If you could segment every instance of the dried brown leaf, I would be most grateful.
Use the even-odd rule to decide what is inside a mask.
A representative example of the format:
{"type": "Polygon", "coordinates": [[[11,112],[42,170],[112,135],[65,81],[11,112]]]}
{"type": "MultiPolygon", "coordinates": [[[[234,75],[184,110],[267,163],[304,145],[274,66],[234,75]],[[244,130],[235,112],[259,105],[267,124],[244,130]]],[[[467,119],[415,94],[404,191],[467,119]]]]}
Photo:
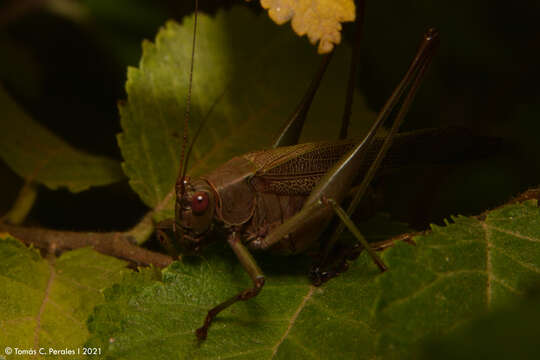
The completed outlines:
{"type": "Polygon", "coordinates": [[[340,43],[341,37],[342,22],[354,21],[355,17],[355,6],[353,0],[261,0],[261,6],[267,10],[271,19],[275,22],[280,25],[292,19],[291,23],[294,31],[300,36],[307,35],[309,40],[313,45],[319,42],[318,51],[321,54],[331,52],[335,45],[340,43]]]}

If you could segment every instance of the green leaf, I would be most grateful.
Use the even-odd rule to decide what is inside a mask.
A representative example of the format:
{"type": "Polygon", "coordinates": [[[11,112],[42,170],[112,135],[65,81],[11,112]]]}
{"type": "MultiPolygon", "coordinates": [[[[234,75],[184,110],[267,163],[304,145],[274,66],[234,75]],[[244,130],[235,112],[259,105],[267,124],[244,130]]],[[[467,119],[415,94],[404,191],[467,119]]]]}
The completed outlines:
{"type": "MultiPolygon", "coordinates": [[[[235,156],[267,147],[306,91],[321,59],[307,41],[298,38],[287,29],[276,27],[265,15],[255,16],[245,8],[235,8],[229,12],[219,12],[214,19],[199,13],[196,51],[193,76],[192,115],[189,121],[189,135],[191,139],[202,120],[209,113],[207,122],[193,150],[189,173],[193,176],[205,173],[235,156]]],[[[142,59],[138,68],[129,68],[127,85],[128,101],[119,108],[123,133],[118,138],[125,161],[123,165],[132,187],[147,205],[154,207],[162,203],[171,192],[177,177],[182,149],[184,114],[187,92],[193,31],[193,18],[186,18],[181,26],[174,22],[169,22],[158,33],[155,44],[144,42],[142,59]]],[[[347,48],[341,48],[335,55],[310,112],[303,141],[337,138],[344,98],[349,60],[347,48]]],[[[366,108],[363,98],[356,94],[351,133],[358,134],[374,120],[374,114],[366,108]]],[[[172,201],[165,207],[172,215],[172,201]]]]}
{"type": "Polygon", "coordinates": [[[8,346],[13,348],[30,349],[49,348],[62,349],[66,348],[75,349],[83,344],[88,335],[86,321],[94,306],[104,301],[102,289],[120,281],[126,265],[124,261],[102,255],[89,248],[81,249],[65,253],[53,261],[42,259],[38,250],[27,247],[7,234],[0,234],[0,278],[2,286],[0,288],[0,350],[8,346]]]}
{"type": "Polygon", "coordinates": [[[16,173],[27,181],[35,181],[43,184],[52,189],[60,187],[66,187],[73,192],[79,192],[93,186],[105,185],[122,180],[124,177],[118,163],[114,160],[99,156],[90,155],[74,148],[36,122],[22,110],[8,94],[4,88],[0,86],[0,105],[3,117],[0,123],[0,156],[16,173]]]}
{"type": "Polygon", "coordinates": [[[90,21],[92,33],[100,44],[106,49],[107,53],[115,57],[118,64],[126,64],[132,65],[136,64],[141,55],[140,39],[147,34],[154,34],[158,28],[168,16],[167,5],[162,3],[150,2],[143,0],[120,0],[112,2],[107,0],[83,0],[76,3],[86,11],[90,21]]]}
{"type": "Polygon", "coordinates": [[[476,320],[454,332],[439,339],[434,339],[425,345],[419,354],[415,354],[416,359],[532,359],[540,359],[540,348],[538,344],[538,335],[540,331],[540,313],[538,288],[535,288],[535,293],[528,296],[526,300],[512,303],[512,306],[506,306],[476,320]]]}
{"type": "Polygon", "coordinates": [[[415,237],[416,246],[401,242],[381,254],[390,269],[382,275],[365,253],[352,263],[348,271],[318,288],[309,285],[306,274],[310,261],[305,258],[277,258],[264,254],[256,258],[267,276],[266,286],[255,299],[234,305],[220,314],[210,329],[207,340],[200,344],[196,342],[194,332],[202,323],[207,310],[249,286],[250,280],[229,250],[218,246],[206,253],[204,258],[174,263],[162,272],[162,281],[151,282],[142,274],[143,286],[133,287],[133,279],[117,284],[114,292],[118,296],[97,307],[89,322],[92,334],[88,344],[101,347],[109,358],[165,359],[176,358],[240,358],[251,359],[286,358],[362,359],[367,358],[403,358],[428,338],[450,332],[490,309],[496,309],[514,299],[518,299],[531,287],[540,282],[540,211],[536,199],[496,209],[479,218],[456,217],[453,224],[433,227],[430,233],[415,237]]]}

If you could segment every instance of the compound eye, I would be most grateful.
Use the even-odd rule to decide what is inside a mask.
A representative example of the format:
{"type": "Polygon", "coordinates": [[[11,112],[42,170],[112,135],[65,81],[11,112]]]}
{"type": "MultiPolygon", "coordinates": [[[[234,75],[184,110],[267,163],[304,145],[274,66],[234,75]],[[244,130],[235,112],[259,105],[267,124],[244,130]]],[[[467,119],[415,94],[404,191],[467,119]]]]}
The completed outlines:
{"type": "Polygon", "coordinates": [[[197,215],[199,215],[203,213],[207,210],[209,204],[209,200],[208,195],[206,192],[197,192],[193,195],[191,205],[192,211],[197,215]]]}

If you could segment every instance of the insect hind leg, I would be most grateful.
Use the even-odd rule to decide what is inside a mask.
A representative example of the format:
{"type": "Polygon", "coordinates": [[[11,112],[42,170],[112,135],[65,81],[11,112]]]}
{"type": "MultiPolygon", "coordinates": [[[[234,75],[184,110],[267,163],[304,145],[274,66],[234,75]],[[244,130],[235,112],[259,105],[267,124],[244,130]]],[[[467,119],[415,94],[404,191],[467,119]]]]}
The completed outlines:
{"type": "Polygon", "coordinates": [[[323,76],[333,55],[333,50],[332,52],[324,56],[320,66],[308,89],[295,110],[284,124],[279,133],[271,146],[274,148],[292,145],[296,145],[300,137],[302,129],[313,99],[318,89],[323,76]]]}
{"type": "MultiPolygon", "coordinates": [[[[323,76],[333,55],[333,51],[323,57],[321,64],[312,81],[308,89],[295,110],[283,126],[273,143],[272,148],[297,144],[304,124],[313,99],[318,89],[323,76]]],[[[356,76],[360,55],[360,43],[364,19],[365,7],[365,0],[358,0],[356,6],[356,29],[354,46],[352,53],[346,97],[339,138],[346,139],[350,120],[356,76]]]]}
{"type": "MultiPolygon", "coordinates": [[[[405,76],[396,88],[378,116],[376,123],[381,124],[393,111],[407,88],[409,89],[402,102],[388,134],[375,159],[369,168],[353,199],[350,204],[346,213],[347,219],[355,211],[373,178],[388,150],[411,104],[428,67],[431,62],[439,41],[439,36],[437,30],[433,29],[429,29],[424,36],[416,55],[411,64],[405,76]]],[[[337,242],[340,235],[346,226],[353,232],[352,228],[344,221],[344,217],[338,214],[343,221],[336,229],[329,240],[325,243],[321,256],[321,264],[325,264],[332,249],[337,242]]],[[[379,267],[383,270],[382,266],[376,261],[374,256],[370,253],[373,258],[379,267]]],[[[369,251],[370,247],[362,243],[362,245],[369,251]]],[[[336,207],[331,204],[336,212],[336,207]]]]}

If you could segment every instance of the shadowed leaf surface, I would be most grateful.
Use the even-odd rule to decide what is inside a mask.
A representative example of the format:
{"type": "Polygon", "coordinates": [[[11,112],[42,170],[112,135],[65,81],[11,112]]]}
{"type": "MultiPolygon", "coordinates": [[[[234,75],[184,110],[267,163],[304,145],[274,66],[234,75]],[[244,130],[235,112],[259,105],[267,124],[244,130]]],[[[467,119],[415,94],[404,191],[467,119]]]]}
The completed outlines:
{"type": "Polygon", "coordinates": [[[291,358],[402,358],[429,337],[450,332],[485,311],[502,306],[510,300],[522,297],[525,292],[540,281],[540,212],[536,201],[532,200],[494,210],[486,215],[485,220],[463,217],[454,217],[454,223],[443,227],[435,226],[429,234],[415,237],[416,247],[402,242],[381,254],[391,270],[381,274],[365,253],[353,263],[349,271],[318,288],[311,286],[305,275],[310,262],[303,258],[277,258],[266,255],[258,258],[268,278],[265,288],[256,299],[235,305],[221,314],[210,330],[208,339],[198,346],[193,333],[201,324],[208,309],[246,287],[251,282],[241,267],[225,248],[216,247],[199,260],[177,262],[163,271],[161,282],[150,282],[142,275],[145,285],[134,288],[131,280],[116,285],[116,296],[97,308],[89,322],[92,334],[89,345],[103,347],[110,358],[168,359],[173,358],[244,358],[248,359],[291,358]]]}
{"type": "Polygon", "coordinates": [[[536,292],[525,300],[512,303],[512,306],[506,306],[476,320],[453,333],[439,339],[433,339],[422,349],[421,356],[415,354],[417,359],[536,359],[540,358],[540,349],[538,345],[538,334],[540,330],[540,313],[538,287],[536,292]]]}
{"type": "Polygon", "coordinates": [[[83,344],[88,335],[86,320],[93,308],[104,300],[101,290],[121,280],[126,263],[118,259],[102,255],[88,248],[68,252],[51,262],[42,258],[38,250],[29,248],[7,234],[0,234],[0,280],[2,285],[0,289],[0,348],[8,347],[24,349],[55,348],[66,348],[75,349],[83,344]]]}
{"type": "MultiPolygon", "coordinates": [[[[228,12],[219,12],[214,19],[200,13],[193,78],[192,115],[189,121],[190,140],[204,117],[208,119],[193,150],[188,173],[198,175],[213,169],[234,156],[268,147],[281,126],[291,113],[306,90],[321,60],[306,41],[298,38],[285,29],[277,29],[267,17],[254,15],[246,9],[236,8],[228,12]]],[[[125,162],[123,166],[133,188],[147,205],[154,207],[163,202],[170,193],[177,178],[182,144],[185,103],[187,92],[194,18],[186,18],[181,26],[173,22],[167,23],[157,36],[155,44],[146,41],[143,45],[143,56],[138,68],[129,68],[127,86],[128,102],[120,108],[122,132],[119,136],[119,142],[125,162]]],[[[348,64],[348,51],[343,50],[336,53],[310,112],[303,141],[337,138],[344,98],[348,64]]],[[[366,108],[362,97],[357,94],[351,132],[358,134],[373,121],[373,113],[366,108]]],[[[167,204],[168,216],[172,215],[172,196],[167,204]]]]}
{"type": "Polygon", "coordinates": [[[117,161],[103,157],[88,154],[74,148],[29,117],[8,94],[0,85],[0,106],[2,110],[2,118],[0,122],[0,157],[20,176],[27,181],[35,181],[43,184],[52,189],[60,187],[66,187],[73,192],[78,192],[93,186],[106,185],[125,179],[120,167],[117,161]]]}

